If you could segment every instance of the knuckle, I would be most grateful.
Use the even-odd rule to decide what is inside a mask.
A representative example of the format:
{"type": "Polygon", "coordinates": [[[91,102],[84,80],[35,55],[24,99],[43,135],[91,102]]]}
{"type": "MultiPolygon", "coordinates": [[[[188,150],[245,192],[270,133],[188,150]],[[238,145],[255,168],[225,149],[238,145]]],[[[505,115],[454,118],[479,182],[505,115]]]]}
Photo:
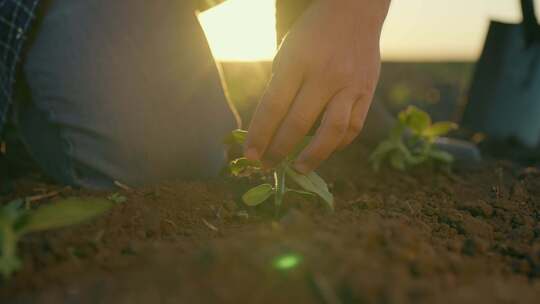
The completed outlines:
{"type": "Polygon", "coordinates": [[[333,134],[337,135],[345,133],[347,130],[348,126],[346,122],[342,120],[335,120],[329,124],[329,131],[333,134]]]}
{"type": "Polygon", "coordinates": [[[325,160],[325,156],[320,152],[313,152],[308,155],[305,156],[305,162],[311,165],[311,166],[315,166],[319,164],[325,160]]]}
{"type": "Polygon", "coordinates": [[[331,70],[326,72],[330,81],[337,84],[341,84],[353,82],[356,77],[356,72],[352,66],[353,65],[339,65],[331,68],[331,70]]]}

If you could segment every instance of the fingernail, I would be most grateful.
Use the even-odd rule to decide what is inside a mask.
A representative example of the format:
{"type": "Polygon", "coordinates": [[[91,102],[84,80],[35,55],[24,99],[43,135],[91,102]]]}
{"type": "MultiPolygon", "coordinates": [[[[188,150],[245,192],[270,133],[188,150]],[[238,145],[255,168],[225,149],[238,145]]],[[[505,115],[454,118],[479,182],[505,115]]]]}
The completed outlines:
{"type": "Polygon", "coordinates": [[[252,160],[254,161],[259,160],[260,157],[258,152],[257,149],[253,148],[247,148],[247,149],[244,154],[247,159],[252,160]]]}
{"type": "Polygon", "coordinates": [[[294,166],[295,170],[302,174],[307,174],[311,171],[308,165],[302,162],[296,162],[294,166]]]}

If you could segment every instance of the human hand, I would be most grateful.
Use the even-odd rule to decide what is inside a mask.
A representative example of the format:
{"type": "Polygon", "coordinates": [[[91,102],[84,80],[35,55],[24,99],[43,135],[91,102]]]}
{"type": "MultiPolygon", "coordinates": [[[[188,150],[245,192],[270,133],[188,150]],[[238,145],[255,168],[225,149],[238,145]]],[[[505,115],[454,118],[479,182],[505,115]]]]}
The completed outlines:
{"type": "Polygon", "coordinates": [[[323,114],[321,124],[313,139],[296,160],[295,169],[301,173],[308,173],[315,169],[335,151],[344,147],[351,143],[361,131],[378,81],[380,68],[380,52],[379,43],[382,26],[387,13],[390,0],[316,0],[299,19],[285,39],[274,61],[274,74],[252,120],[245,148],[245,156],[252,160],[260,160],[267,166],[274,166],[287,156],[310,130],[319,117],[323,114]]]}

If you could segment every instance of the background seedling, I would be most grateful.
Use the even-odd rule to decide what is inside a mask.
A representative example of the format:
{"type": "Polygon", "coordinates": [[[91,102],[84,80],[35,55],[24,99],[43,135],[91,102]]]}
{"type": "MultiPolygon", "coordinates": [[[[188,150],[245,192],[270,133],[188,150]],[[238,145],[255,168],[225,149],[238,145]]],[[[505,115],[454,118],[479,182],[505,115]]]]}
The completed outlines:
{"type": "Polygon", "coordinates": [[[21,262],[17,254],[17,245],[20,238],[29,233],[65,227],[81,223],[101,214],[110,209],[113,203],[107,200],[97,199],[68,198],[33,210],[29,209],[24,199],[19,199],[11,202],[5,205],[0,208],[0,274],[6,279],[21,267],[21,262]]]}
{"type": "Polygon", "coordinates": [[[127,201],[127,198],[119,193],[113,193],[107,197],[108,200],[117,204],[119,204],[123,203],[127,201]]]}
{"type": "Polygon", "coordinates": [[[386,161],[394,168],[402,171],[427,162],[434,162],[444,164],[451,164],[454,158],[448,153],[435,148],[434,143],[437,138],[446,134],[453,130],[457,129],[458,125],[452,122],[441,122],[433,123],[429,115],[425,112],[413,106],[411,106],[398,114],[398,122],[391,131],[388,139],[380,143],[370,157],[370,161],[377,172],[380,168],[381,164],[386,161]]]}
{"type": "MultiPolygon", "coordinates": [[[[309,138],[306,138],[302,144],[297,148],[295,152],[288,157],[271,171],[273,178],[273,184],[268,183],[262,184],[251,189],[244,194],[242,198],[243,202],[249,206],[256,206],[261,204],[273,197],[276,210],[278,212],[283,203],[283,200],[286,193],[295,193],[312,198],[318,196],[324,201],[327,208],[332,211],[334,210],[333,196],[330,192],[326,183],[317,173],[313,172],[306,175],[301,174],[295,171],[291,165],[300,152],[309,142],[309,138]],[[288,180],[295,182],[302,190],[289,188],[288,180]]],[[[235,176],[249,175],[252,171],[259,171],[263,168],[260,163],[251,161],[244,158],[232,160],[229,166],[230,173],[235,176]]],[[[241,130],[235,130],[231,134],[225,141],[226,144],[236,144],[243,145],[247,136],[247,131],[241,130]]]]}

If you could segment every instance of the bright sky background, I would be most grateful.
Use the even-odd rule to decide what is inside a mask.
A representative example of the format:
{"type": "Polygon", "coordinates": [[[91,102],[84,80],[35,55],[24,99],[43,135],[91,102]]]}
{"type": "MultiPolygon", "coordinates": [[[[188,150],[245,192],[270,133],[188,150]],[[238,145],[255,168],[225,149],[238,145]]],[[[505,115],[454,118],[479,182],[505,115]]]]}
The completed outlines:
{"type": "MultiPolygon", "coordinates": [[[[480,54],[487,30],[490,18],[511,22],[517,22],[521,20],[518,0],[393,0],[391,10],[384,31],[382,40],[383,58],[387,60],[474,60],[480,54]]],[[[275,15],[274,0],[230,0],[217,7],[200,15],[200,18],[209,40],[214,54],[220,60],[270,60],[275,52],[275,15]]]]}

